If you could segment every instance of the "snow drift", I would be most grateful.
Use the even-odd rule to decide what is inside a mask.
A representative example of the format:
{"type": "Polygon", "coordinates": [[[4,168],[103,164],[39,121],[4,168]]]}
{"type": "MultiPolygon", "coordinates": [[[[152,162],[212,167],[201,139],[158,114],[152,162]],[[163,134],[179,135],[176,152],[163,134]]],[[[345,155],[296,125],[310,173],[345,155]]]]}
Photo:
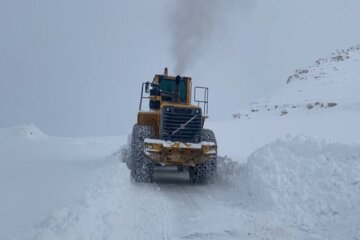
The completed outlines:
{"type": "MultiPolygon", "coordinates": [[[[236,210],[247,212],[257,224],[262,223],[270,229],[276,229],[281,228],[282,235],[259,230],[259,238],[278,239],[356,239],[360,237],[358,229],[360,222],[360,145],[348,145],[316,139],[304,136],[293,136],[289,135],[264,146],[257,150],[249,156],[245,164],[237,164],[227,158],[227,164],[221,164],[219,171],[231,174],[226,180],[231,182],[232,188],[228,188],[228,192],[222,193],[224,200],[242,206],[236,210]]],[[[247,228],[251,228],[251,224],[247,224],[247,228]]],[[[223,177],[219,180],[224,182],[223,177]]]]}
{"type": "Polygon", "coordinates": [[[316,232],[321,230],[328,235],[324,238],[345,239],[350,239],[357,236],[356,228],[360,222],[360,146],[353,146],[316,140],[303,136],[288,137],[267,145],[255,152],[249,157],[246,174],[248,178],[247,185],[251,194],[259,200],[263,200],[269,204],[275,212],[280,213],[296,224],[304,226],[316,232]],[[343,228],[344,232],[338,231],[343,228]],[[347,234],[345,238],[343,232],[347,234]]]}

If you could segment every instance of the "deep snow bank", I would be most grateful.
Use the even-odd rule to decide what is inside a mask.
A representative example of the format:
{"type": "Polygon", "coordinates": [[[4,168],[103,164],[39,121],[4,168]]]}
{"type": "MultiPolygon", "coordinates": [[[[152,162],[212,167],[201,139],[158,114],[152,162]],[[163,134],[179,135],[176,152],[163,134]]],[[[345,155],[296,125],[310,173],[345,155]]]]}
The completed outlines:
{"type": "Polygon", "coordinates": [[[246,188],[252,206],[258,206],[274,215],[274,219],[281,219],[291,225],[309,233],[309,236],[330,239],[355,239],[360,237],[360,146],[339,144],[323,141],[319,141],[303,136],[292,137],[288,136],[263,147],[251,154],[239,180],[242,188],[246,188]]]}

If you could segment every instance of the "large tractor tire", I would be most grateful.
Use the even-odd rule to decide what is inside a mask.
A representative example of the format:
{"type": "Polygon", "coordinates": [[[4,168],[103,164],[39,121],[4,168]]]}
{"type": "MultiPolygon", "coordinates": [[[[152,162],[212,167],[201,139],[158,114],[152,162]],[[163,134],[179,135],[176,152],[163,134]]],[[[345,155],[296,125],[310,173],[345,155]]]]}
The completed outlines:
{"type": "MultiPolygon", "coordinates": [[[[199,164],[193,167],[189,167],[189,173],[190,179],[193,183],[202,184],[206,184],[213,183],[216,177],[217,161],[217,155],[213,156],[207,161],[201,164],[199,164]]],[[[203,141],[216,143],[216,139],[214,134],[212,130],[207,129],[203,129],[201,138],[202,140],[203,141]]]]}
{"type": "Polygon", "coordinates": [[[151,182],[154,169],[154,163],[145,155],[144,150],[144,138],[154,138],[155,133],[153,127],[149,126],[142,126],[136,124],[133,128],[131,143],[131,151],[130,155],[131,167],[131,176],[135,182],[151,182]]]}

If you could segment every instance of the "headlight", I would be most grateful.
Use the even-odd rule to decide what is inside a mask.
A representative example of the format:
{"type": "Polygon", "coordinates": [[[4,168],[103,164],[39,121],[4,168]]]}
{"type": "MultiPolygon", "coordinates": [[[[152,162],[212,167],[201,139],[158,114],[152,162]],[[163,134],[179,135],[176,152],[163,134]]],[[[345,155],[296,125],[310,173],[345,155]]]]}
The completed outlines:
{"type": "Polygon", "coordinates": [[[170,108],[168,107],[166,107],[165,110],[166,112],[170,112],[170,108]]]}
{"type": "Polygon", "coordinates": [[[196,109],[195,112],[195,114],[200,114],[200,110],[198,109],[196,109]]]}

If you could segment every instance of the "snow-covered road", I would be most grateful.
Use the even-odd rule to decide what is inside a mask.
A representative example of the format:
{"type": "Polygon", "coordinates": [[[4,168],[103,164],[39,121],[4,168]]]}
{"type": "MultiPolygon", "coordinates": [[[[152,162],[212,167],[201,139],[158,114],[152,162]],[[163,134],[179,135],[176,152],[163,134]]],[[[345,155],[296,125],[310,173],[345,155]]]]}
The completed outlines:
{"type": "Polygon", "coordinates": [[[42,221],[41,225],[35,229],[26,238],[33,239],[167,239],[169,235],[169,225],[170,207],[166,200],[158,191],[157,187],[152,185],[140,185],[134,184],[130,181],[128,171],[125,166],[116,159],[109,159],[107,163],[99,169],[95,177],[81,198],[70,206],[63,208],[57,210],[42,221]]]}
{"type": "MultiPolygon", "coordinates": [[[[1,239],[30,239],[37,240],[82,239],[255,239],[359,239],[360,211],[360,147],[319,140],[303,136],[288,136],[261,147],[249,156],[245,162],[223,157],[219,158],[218,177],[215,184],[204,186],[191,184],[186,172],[180,173],[171,168],[156,169],[153,184],[141,184],[131,181],[129,171],[117,151],[127,138],[100,138],[84,139],[78,138],[68,139],[48,137],[33,125],[0,130],[1,198],[0,211],[1,239]]],[[[223,144],[226,139],[219,139],[223,144]]]]}
{"type": "MultiPolygon", "coordinates": [[[[158,169],[155,174],[154,183],[150,184],[138,184],[130,181],[128,168],[115,157],[102,166],[83,196],[70,206],[57,209],[37,224],[38,225],[25,235],[25,239],[237,239],[252,236],[261,236],[265,230],[265,225],[261,225],[255,214],[248,211],[243,198],[237,186],[224,179],[211,186],[197,186],[190,183],[186,173],[178,173],[174,168],[158,169]]],[[[285,234],[279,230],[280,234],[285,234]]]]}
{"type": "Polygon", "coordinates": [[[206,186],[194,185],[190,183],[186,172],[180,173],[171,168],[161,168],[156,170],[153,184],[138,184],[130,180],[129,171],[117,156],[108,157],[98,169],[91,182],[80,198],[70,205],[55,210],[19,239],[176,239],[337,239],[345,235],[347,239],[355,239],[360,236],[357,227],[360,222],[359,216],[360,212],[359,199],[360,193],[358,172],[360,168],[360,147],[320,142],[304,137],[290,137],[267,145],[250,156],[248,164],[240,165],[228,159],[221,159],[219,171],[227,176],[219,177],[215,184],[206,186]]]}

